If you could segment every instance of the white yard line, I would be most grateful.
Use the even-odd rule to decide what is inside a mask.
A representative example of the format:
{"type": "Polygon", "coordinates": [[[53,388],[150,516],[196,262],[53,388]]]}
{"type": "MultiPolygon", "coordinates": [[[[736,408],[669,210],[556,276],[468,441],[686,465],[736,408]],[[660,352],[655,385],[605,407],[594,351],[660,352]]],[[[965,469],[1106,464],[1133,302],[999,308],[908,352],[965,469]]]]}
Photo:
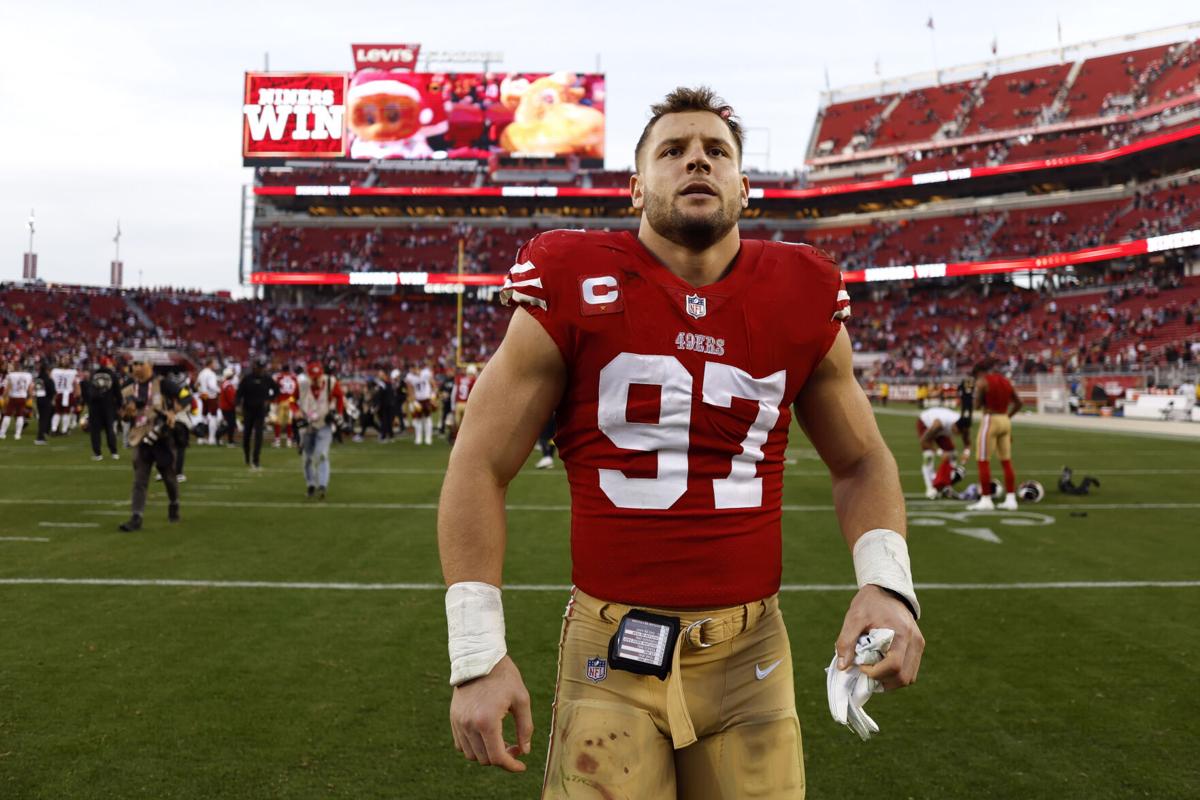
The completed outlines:
{"type": "MultiPolygon", "coordinates": [[[[240,501],[191,500],[184,497],[184,506],[260,509],[438,510],[437,503],[356,503],[314,500],[289,502],[283,501],[240,501]]],[[[1097,503],[1059,504],[1053,503],[1021,504],[1020,510],[1033,511],[1060,510],[1076,511],[1123,510],[1181,510],[1200,509],[1200,502],[1186,503],[1097,503]]],[[[87,499],[0,498],[0,505],[61,506],[126,506],[129,500],[87,499]]],[[[962,510],[966,504],[962,501],[937,500],[933,501],[912,500],[909,504],[923,511],[936,510],[962,510]]],[[[572,507],[568,504],[511,504],[506,507],[508,511],[541,512],[567,512],[572,507]]],[[[835,510],[832,504],[812,505],[785,505],[781,509],[786,512],[831,512],[835,510]]],[[[994,513],[1001,516],[1005,511],[998,509],[994,513]]]]}
{"type": "MultiPolygon", "coordinates": [[[[130,587],[164,587],[242,589],[274,589],[352,591],[445,591],[443,583],[384,583],[203,580],[96,578],[0,578],[0,585],[43,585],[130,587]]],[[[1007,583],[917,583],[916,588],[925,591],[1029,590],[1173,588],[1200,588],[1200,581],[1159,581],[1137,580],[1131,581],[1021,582],[1007,583]]],[[[824,593],[857,591],[855,584],[783,584],[780,592],[813,592],[824,593]]],[[[572,587],[564,584],[507,584],[504,589],[511,592],[568,592],[572,587]]]]}
{"type": "MultiPolygon", "coordinates": [[[[1131,469],[1093,469],[1079,468],[1075,472],[1101,476],[1122,476],[1193,475],[1200,474],[1200,468],[1131,469]]],[[[300,476],[300,471],[276,469],[253,475],[243,473],[236,467],[197,467],[188,468],[187,473],[220,473],[222,481],[248,482],[253,479],[268,475],[300,476]]],[[[445,468],[339,468],[334,471],[334,476],[346,475],[445,475],[445,468]]],[[[93,471],[104,468],[99,466],[0,464],[0,470],[93,471]]],[[[1061,466],[1019,469],[1020,475],[1059,476],[1062,471],[1061,466]]],[[[827,477],[830,473],[825,469],[785,469],[784,474],[788,476],[805,477],[827,477]]],[[[521,472],[522,477],[566,477],[562,470],[535,470],[531,468],[521,472]]],[[[1032,451],[1022,463],[1050,454],[1042,451],[1032,451]]],[[[900,469],[901,475],[916,476],[921,474],[919,469],[900,469]]],[[[193,479],[186,483],[196,486],[208,485],[193,479]]]]}
{"type": "Polygon", "coordinates": [[[58,522],[42,521],[38,523],[39,527],[52,528],[90,528],[99,527],[99,523],[85,522],[58,522]]]}
{"type": "Polygon", "coordinates": [[[10,537],[0,537],[0,541],[21,542],[40,542],[44,543],[52,541],[48,538],[42,537],[27,537],[14,536],[10,537]]]}

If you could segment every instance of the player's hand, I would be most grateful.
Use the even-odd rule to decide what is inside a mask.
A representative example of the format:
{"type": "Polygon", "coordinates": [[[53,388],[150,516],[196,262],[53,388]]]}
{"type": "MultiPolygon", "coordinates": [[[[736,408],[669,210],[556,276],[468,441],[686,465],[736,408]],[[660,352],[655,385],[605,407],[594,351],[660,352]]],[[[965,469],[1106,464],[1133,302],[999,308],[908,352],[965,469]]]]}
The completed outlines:
{"type": "Polygon", "coordinates": [[[846,669],[854,664],[856,643],[860,636],[875,628],[891,628],[895,633],[891,646],[883,660],[876,664],[860,666],[862,673],[880,682],[886,690],[899,688],[915,683],[925,645],[925,641],[916,621],[904,602],[878,586],[868,585],[860,589],[851,604],[836,642],[839,669],[846,669]]]}
{"type": "Polygon", "coordinates": [[[451,703],[450,716],[455,746],[468,760],[477,761],[483,765],[495,765],[511,772],[524,772],[527,766],[515,757],[530,752],[533,729],[529,695],[518,669],[509,656],[505,655],[488,675],[463,683],[454,689],[451,703]],[[515,719],[517,743],[507,746],[503,739],[503,720],[510,712],[515,719]]]}

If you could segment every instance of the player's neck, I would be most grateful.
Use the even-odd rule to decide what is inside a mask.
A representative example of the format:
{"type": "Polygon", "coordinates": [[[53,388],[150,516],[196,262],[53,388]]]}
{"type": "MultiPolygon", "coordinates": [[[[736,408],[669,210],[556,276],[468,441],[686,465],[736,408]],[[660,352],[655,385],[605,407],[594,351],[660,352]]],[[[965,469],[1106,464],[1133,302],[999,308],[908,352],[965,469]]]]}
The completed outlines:
{"type": "Polygon", "coordinates": [[[736,257],[740,247],[740,235],[736,225],[721,239],[705,250],[697,251],[685,247],[662,236],[649,225],[647,219],[643,216],[638,232],[638,239],[651,254],[671,272],[692,286],[697,288],[712,284],[721,279],[736,257]]]}

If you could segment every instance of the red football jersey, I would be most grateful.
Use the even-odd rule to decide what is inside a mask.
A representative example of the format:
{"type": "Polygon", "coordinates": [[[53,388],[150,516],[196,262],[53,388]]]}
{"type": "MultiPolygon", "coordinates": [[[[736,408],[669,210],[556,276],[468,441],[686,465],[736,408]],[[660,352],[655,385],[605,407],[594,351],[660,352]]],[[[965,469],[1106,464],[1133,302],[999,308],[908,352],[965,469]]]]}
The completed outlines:
{"type": "Polygon", "coordinates": [[[745,239],[730,271],[717,283],[695,289],[658,262],[630,232],[610,233],[559,230],[539,234],[523,246],[501,294],[502,302],[522,304],[552,336],[568,367],[568,383],[556,416],[556,440],[571,486],[573,581],[585,592],[614,602],[680,608],[733,605],[769,596],[780,587],[782,473],[792,404],[810,374],[828,352],[850,307],[838,268],[824,253],[806,246],[745,239]]]}
{"type": "Polygon", "coordinates": [[[468,401],[470,393],[476,380],[475,376],[464,374],[460,374],[455,377],[454,390],[454,399],[456,403],[464,403],[468,401]]]}
{"type": "Polygon", "coordinates": [[[298,383],[296,378],[292,373],[284,371],[276,374],[275,379],[279,392],[275,402],[282,403],[287,403],[295,400],[298,390],[298,383]]]}
{"type": "Polygon", "coordinates": [[[997,373],[989,373],[984,376],[986,381],[985,400],[986,411],[990,413],[1007,413],[1012,399],[1015,395],[1014,387],[1008,379],[997,373]]]}
{"type": "Polygon", "coordinates": [[[226,379],[221,385],[219,400],[219,406],[222,411],[233,411],[236,407],[236,394],[237,388],[235,383],[230,379],[226,379]]]}

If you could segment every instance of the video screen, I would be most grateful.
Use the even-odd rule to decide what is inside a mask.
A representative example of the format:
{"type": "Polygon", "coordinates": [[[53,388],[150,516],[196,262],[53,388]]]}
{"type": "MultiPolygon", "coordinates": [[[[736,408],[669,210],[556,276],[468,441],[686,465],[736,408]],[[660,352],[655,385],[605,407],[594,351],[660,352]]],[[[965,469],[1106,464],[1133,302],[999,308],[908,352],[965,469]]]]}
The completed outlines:
{"type": "Polygon", "coordinates": [[[487,159],[493,156],[560,158],[574,156],[591,161],[603,159],[605,136],[605,80],[602,74],[548,73],[419,73],[368,68],[340,75],[345,89],[339,94],[333,85],[338,74],[252,73],[247,75],[244,115],[244,158],[248,166],[265,159],[312,157],[363,159],[487,159]]]}

